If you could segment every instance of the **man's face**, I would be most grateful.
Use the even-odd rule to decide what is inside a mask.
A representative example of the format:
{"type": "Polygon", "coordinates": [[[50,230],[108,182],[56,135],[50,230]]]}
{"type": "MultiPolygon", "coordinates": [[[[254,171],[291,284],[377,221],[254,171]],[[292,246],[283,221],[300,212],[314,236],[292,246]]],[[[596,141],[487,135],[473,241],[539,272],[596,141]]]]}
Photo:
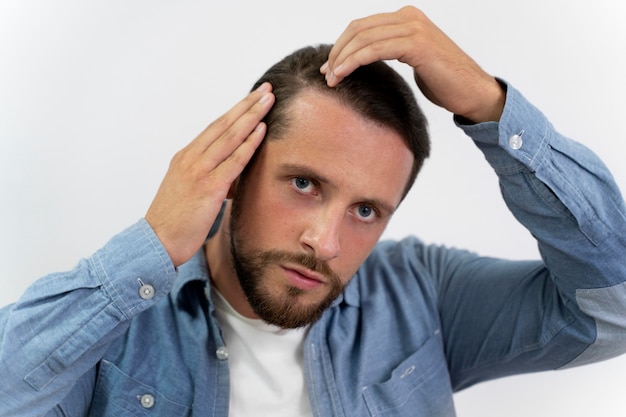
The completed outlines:
{"type": "Polygon", "coordinates": [[[399,135],[390,129],[365,119],[334,99],[320,93],[305,90],[289,108],[290,126],[283,138],[266,141],[244,180],[240,182],[234,198],[231,219],[231,252],[240,283],[255,313],[266,322],[286,328],[300,327],[315,321],[340,293],[377,242],[400,200],[411,171],[413,156],[399,135]]]}

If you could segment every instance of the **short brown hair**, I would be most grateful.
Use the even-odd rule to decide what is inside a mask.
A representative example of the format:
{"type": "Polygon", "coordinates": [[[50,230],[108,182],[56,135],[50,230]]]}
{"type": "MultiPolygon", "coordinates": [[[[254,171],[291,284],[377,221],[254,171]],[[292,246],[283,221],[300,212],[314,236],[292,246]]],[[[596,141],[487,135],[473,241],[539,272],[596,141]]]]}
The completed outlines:
{"type": "Polygon", "coordinates": [[[280,138],[289,125],[286,110],[294,98],[305,89],[312,89],[334,97],[367,119],[392,129],[402,137],[414,156],[413,168],[405,189],[403,196],[408,192],[430,151],[430,143],[426,119],[418,104],[411,88],[401,75],[384,62],[380,61],[360,67],[333,88],[328,87],[324,76],[319,71],[320,67],[328,58],[332,45],[321,45],[302,48],[287,56],[270,68],[255,84],[253,90],[265,82],[272,84],[275,97],[275,104],[263,120],[267,126],[267,139],[280,138]]]}

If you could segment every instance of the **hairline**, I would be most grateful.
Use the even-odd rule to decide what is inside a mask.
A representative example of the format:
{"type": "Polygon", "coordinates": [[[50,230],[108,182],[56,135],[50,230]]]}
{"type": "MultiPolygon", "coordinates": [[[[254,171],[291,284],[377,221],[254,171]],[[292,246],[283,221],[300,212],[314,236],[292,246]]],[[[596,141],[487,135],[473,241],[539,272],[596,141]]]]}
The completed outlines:
{"type": "MultiPolygon", "coordinates": [[[[341,94],[333,93],[332,87],[325,88],[314,85],[306,84],[295,93],[282,102],[281,116],[277,126],[274,120],[274,132],[268,132],[265,140],[269,141],[286,139],[286,134],[293,128],[293,121],[291,118],[292,110],[296,101],[308,93],[314,94],[331,99],[355,113],[363,120],[379,127],[385,128],[395,133],[402,139],[402,143],[411,154],[413,159],[413,167],[418,162],[408,143],[408,139],[400,132],[391,125],[375,119],[358,110],[358,107],[352,104],[350,100],[343,99],[341,94]]],[[[415,181],[411,172],[404,185],[400,201],[396,207],[397,208],[407,195],[415,181]]]]}

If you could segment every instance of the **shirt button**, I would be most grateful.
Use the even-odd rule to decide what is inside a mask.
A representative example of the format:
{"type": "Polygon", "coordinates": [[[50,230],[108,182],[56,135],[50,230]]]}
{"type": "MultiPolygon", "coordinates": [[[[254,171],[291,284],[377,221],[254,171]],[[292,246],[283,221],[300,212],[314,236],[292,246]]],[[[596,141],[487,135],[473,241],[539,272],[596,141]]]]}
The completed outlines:
{"type": "Polygon", "coordinates": [[[512,135],[509,139],[509,145],[513,150],[517,150],[521,148],[523,144],[522,136],[518,134],[514,134],[516,135],[512,135]]]}
{"type": "Polygon", "coordinates": [[[146,284],[141,285],[141,286],[139,290],[139,294],[141,298],[145,300],[149,300],[153,298],[155,293],[154,287],[152,285],[146,284]]]}
{"type": "Polygon", "coordinates": [[[219,347],[216,352],[216,355],[219,360],[224,360],[228,359],[229,354],[227,348],[223,346],[221,347],[219,347]]]}
{"type": "Polygon", "coordinates": [[[150,394],[145,394],[139,397],[142,407],[149,409],[153,407],[155,403],[155,398],[150,394]]]}

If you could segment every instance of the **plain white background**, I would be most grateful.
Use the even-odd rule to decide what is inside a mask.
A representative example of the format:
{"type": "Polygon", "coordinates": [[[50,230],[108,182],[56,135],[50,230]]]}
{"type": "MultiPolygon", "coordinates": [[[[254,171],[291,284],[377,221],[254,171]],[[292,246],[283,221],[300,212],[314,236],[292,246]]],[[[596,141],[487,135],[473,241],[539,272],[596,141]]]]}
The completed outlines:
{"type": "MultiPolygon", "coordinates": [[[[58,1],[2,0],[0,10],[0,306],[16,300],[29,283],[46,273],[72,268],[79,258],[89,256],[112,236],[144,215],[172,156],[210,122],[239,100],[267,67],[296,48],[309,44],[334,41],[351,19],[385,11],[394,11],[407,3],[394,0],[322,0],[313,2],[232,0],[228,1],[58,1]]],[[[488,71],[508,80],[544,111],[560,131],[586,144],[604,159],[623,189],[626,185],[626,148],[623,127],[626,63],[624,56],[626,7],[620,0],[553,0],[499,1],[426,0],[412,3],[422,9],[488,71]]],[[[496,179],[473,144],[452,126],[451,116],[418,96],[430,120],[434,151],[416,185],[384,235],[395,239],[411,233],[431,242],[472,249],[482,254],[517,259],[538,257],[535,245],[528,233],[517,225],[500,200],[496,179]]],[[[456,396],[459,416],[624,416],[626,409],[623,390],[626,385],[626,357],[574,370],[508,378],[470,388],[456,396]]]]}

